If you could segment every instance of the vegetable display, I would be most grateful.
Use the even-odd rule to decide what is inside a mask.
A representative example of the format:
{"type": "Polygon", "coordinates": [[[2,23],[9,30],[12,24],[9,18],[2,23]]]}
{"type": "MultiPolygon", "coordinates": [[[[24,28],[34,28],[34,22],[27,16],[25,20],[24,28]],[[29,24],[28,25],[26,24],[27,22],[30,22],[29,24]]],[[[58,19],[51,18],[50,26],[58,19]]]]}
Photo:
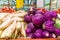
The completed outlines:
{"type": "Polygon", "coordinates": [[[21,37],[24,37],[24,38],[59,38],[60,37],[60,18],[59,18],[60,17],[57,13],[57,12],[53,10],[47,10],[43,8],[43,9],[36,9],[37,8],[32,7],[28,9],[28,11],[26,12],[22,10],[20,10],[16,12],[14,10],[11,9],[9,9],[6,7],[2,9],[3,10],[2,12],[5,12],[8,11],[9,13],[0,13],[0,38],[14,38],[15,39],[15,38],[21,38],[21,37]],[[14,14],[13,12],[15,12],[14,14]],[[6,10],[5,10],[6,9],[6,10]],[[9,10],[10,10],[10,11],[9,10]],[[11,12],[12,11],[12,12],[11,12]],[[12,14],[11,14],[12,13],[12,14]]]}
{"type": "Polygon", "coordinates": [[[28,13],[24,11],[17,11],[17,12],[12,14],[10,13],[0,13],[0,38],[13,38],[11,39],[15,38],[13,39],[17,38],[24,37],[26,38],[26,35],[25,30],[27,25],[24,21],[24,16],[28,13]]]}
{"type": "MultiPolygon", "coordinates": [[[[36,8],[30,8],[31,10],[28,10],[28,14],[27,14],[28,16],[26,18],[24,17],[25,22],[27,23],[26,33],[27,37],[30,37],[30,38],[58,38],[58,36],[60,36],[60,30],[59,27],[56,25],[57,23],[58,25],[60,24],[60,20],[58,20],[58,15],[57,15],[57,12],[53,10],[37,9],[36,8]],[[36,10],[36,11],[35,10],[36,10]],[[34,12],[35,11],[35,12],[34,12]],[[45,12],[44,11],[45,11],[45,12]],[[31,21],[30,21],[31,20],[31,21]],[[27,22],[28,21],[28,22],[27,22]]],[[[26,15],[25,16],[26,16],[26,15]]]]}

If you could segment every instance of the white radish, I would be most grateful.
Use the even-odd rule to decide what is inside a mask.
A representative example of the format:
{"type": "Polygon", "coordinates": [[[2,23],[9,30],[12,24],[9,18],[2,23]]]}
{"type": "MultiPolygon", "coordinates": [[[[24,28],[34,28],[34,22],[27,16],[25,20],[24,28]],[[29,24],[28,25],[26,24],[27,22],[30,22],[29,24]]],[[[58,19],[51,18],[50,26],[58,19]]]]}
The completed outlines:
{"type": "Polygon", "coordinates": [[[7,17],[8,13],[0,13],[0,20],[2,20],[6,15],[7,17]]]}
{"type": "Polygon", "coordinates": [[[16,21],[14,21],[9,27],[4,30],[1,36],[1,38],[10,38],[11,36],[15,30],[16,26],[16,21]]]}
{"type": "Polygon", "coordinates": [[[2,28],[2,30],[9,26],[12,22],[14,20],[9,19],[5,21],[0,25],[0,31],[2,28]]]}
{"type": "Polygon", "coordinates": [[[1,20],[4,21],[5,21],[12,18],[13,16],[13,14],[11,14],[9,15],[3,19],[1,20]]]}
{"type": "Polygon", "coordinates": [[[26,35],[24,27],[24,22],[20,22],[22,23],[21,32],[26,39],[26,35]]]}
{"type": "Polygon", "coordinates": [[[25,18],[15,17],[13,18],[12,19],[12,20],[21,21],[25,20],[23,19],[25,18]]]}
{"type": "Polygon", "coordinates": [[[27,13],[18,13],[20,14],[15,14],[14,16],[24,17],[27,13]]]}
{"type": "Polygon", "coordinates": [[[17,22],[16,29],[21,29],[21,22],[17,22]]]}
{"type": "Polygon", "coordinates": [[[26,11],[20,10],[18,11],[16,12],[18,13],[24,13],[26,11]]]}
{"type": "Polygon", "coordinates": [[[4,30],[0,30],[0,37],[1,35],[3,31],[4,30]]]}
{"type": "Polygon", "coordinates": [[[15,35],[14,37],[15,39],[18,33],[21,29],[21,22],[17,22],[16,26],[15,35]]]}
{"type": "Polygon", "coordinates": [[[24,29],[28,28],[27,27],[27,23],[24,22],[24,29]]]}
{"type": "Polygon", "coordinates": [[[2,22],[3,21],[0,21],[0,25],[2,22]]]}

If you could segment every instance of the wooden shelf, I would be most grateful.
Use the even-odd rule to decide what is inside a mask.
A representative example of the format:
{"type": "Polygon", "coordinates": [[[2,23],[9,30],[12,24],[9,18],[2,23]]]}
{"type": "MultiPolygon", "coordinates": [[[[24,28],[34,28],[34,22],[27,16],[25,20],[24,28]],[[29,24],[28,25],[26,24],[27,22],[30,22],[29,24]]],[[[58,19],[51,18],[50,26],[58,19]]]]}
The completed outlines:
{"type": "Polygon", "coordinates": [[[20,39],[0,39],[1,40],[60,40],[60,38],[44,38],[46,39],[42,38],[44,39],[39,38],[41,39],[32,39],[26,38],[28,39],[22,38],[18,38],[20,39]]]}

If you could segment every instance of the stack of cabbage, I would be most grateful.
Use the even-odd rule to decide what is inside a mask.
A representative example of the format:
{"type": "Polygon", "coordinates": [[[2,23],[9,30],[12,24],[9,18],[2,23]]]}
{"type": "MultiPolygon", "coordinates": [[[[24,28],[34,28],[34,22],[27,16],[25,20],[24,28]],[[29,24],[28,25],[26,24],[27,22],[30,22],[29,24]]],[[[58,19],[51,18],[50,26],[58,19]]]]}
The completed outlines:
{"type": "Polygon", "coordinates": [[[46,13],[42,13],[44,12],[40,10],[36,10],[35,8],[30,8],[28,11],[28,12],[27,16],[26,14],[24,18],[25,22],[29,25],[27,25],[26,33],[27,37],[34,38],[56,38],[60,36],[60,29],[56,27],[55,26],[56,22],[55,22],[57,17],[57,13],[56,12],[51,10],[52,11],[47,11],[46,13]]]}
{"type": "Polygon", "coordinates": [[[23,11],[20,11],[16,12],[16,14],[14,13],[15,14],[5,13],[0,13],[0,38],[15,38],[26,37],[25,31],[26,25],[26,23],[24,21],[24,15],[28,14],[27,13],[23,11]]]}

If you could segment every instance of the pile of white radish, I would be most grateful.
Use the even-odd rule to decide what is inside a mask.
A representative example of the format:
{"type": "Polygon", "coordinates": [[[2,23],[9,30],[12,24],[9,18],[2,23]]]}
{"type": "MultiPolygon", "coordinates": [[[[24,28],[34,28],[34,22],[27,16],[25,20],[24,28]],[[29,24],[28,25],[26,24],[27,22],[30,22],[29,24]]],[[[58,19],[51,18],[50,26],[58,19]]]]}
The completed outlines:
{"type": "Polygon", "coordinates": [[[10,13],[0,13],[0,38],[16,38],[25,37],[26,38],[25,30],[27,25],[24,21],[24,16],[28,13],[24,11],[22,11],[21,10],[17,12],[12,14],[10,13]]]}

